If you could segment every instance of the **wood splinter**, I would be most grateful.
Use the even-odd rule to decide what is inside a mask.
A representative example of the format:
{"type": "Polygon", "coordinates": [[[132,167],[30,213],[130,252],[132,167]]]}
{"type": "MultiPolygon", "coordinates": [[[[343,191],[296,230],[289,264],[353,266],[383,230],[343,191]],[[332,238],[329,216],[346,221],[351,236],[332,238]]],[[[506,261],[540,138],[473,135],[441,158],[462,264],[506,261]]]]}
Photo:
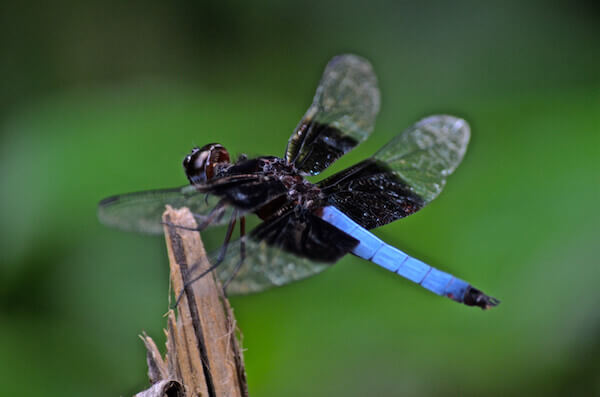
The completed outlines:
{"type": "MultiPolygon", "coordinates": [[[[236,322],[228,301],[224,294],[219,280],[211,273],[187,287],[177,307],[177,318],[172,310],[168,312],[167,318],[166,341],[167,352],[164,360],[153,340],[144,333],[141,337],[147,349],[148,374],[153,387],[136,394],[136,397],[184,397],[196,396],[219,397],[223,396],[248,397],[246,377],[241,350],[236,335],[236,322]]],[[[176,210],[168,206],[162,218],[166,224],[164,229],[170,265],[170,274],[174,295],[178,297],[187,281],[210,267],[199,233],[168,225],[179,225],[193,228],[197,226],[194,217],[187,208],[176,210]],[[194,265],[193,272],[188,272],[194,265]]]]}

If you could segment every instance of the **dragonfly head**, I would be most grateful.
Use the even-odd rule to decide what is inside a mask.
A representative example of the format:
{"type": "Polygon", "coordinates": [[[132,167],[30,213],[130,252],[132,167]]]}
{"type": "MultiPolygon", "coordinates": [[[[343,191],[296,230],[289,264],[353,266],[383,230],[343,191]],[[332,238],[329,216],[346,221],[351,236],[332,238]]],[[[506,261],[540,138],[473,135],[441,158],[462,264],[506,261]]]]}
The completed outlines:
{"type": "Polygon", "coordinates": [[[229,154],[223,146],[217,143],[213,143],[204,146],[201,148],[195,147],[191,153],[184,158],[183,165],[186,175],[191,183],[200,185],[204,184],[212,178],[215,174],[215,167],[219,164],[230,164],[230,159],[229,154]]]}

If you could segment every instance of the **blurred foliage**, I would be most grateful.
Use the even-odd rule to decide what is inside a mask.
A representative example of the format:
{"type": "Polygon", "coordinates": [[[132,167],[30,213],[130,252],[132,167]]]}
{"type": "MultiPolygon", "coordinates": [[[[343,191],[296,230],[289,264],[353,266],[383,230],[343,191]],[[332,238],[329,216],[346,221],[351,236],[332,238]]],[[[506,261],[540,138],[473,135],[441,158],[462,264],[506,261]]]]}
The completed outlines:
{"type": "MultiPolygon", "coordinates": [[[[472,124],[473,138],[466,157],[440,198],[418,214],[380,229],[376,234],[421,259],[464,278],[504,301],[497,309],[484,313],[433,295],[369,263],[350,257],[317,277],[282,288],[231,300],[243,333],[250,390],[252,396],[475,395],[591,395],[600,393],[600,329],[597,245],[600,222],[596,212],[600,196],[600,92],[599,9],[596,2],[441,2],[416,3],[385,1],[236,2],[230,0],[212,3],[160,1],[13,3],[2,5],[0,17],[3,86],[0,95],[1,254],[0,281],[0,382],[5,395],[128,395],[146,386],[144,350],[137,336],[143,329],[160,341],[167,303],[167,262],[163,240],[107,230],[94,217],[99,198],[116,193],[185,184],[180,161],[192,146],[218,140],[233,153],[282,154],[288,137],[309,103],[325,63],[335,53],[354,52],[370,58],[380,79],[383,106],[373,137],[333,167],[332,172],[364,158],[419,117],[443,111],[464,117],[472,124]]],[[[218,233],[206,233],[207,244],[218,244],[218,233]]]]}

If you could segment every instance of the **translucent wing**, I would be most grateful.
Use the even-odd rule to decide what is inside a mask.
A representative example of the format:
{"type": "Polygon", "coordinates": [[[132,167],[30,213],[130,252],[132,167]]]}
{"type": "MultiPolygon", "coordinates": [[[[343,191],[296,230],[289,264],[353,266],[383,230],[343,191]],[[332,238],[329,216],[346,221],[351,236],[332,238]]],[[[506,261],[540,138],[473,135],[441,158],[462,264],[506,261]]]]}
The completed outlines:
{"type": "MultiPolygon", "coordinates": [[[[118,195],[106,198],[99,203],[98,216],[101,222],[106,225],[124,230],[153,234],[163,234],[162,215],[167,204],[175,208],[188,207],[193,213],[199,217],[198,222],[201,223],[206,216],[213,210],[219,201],[218,197],[198,192],[193,186],[188,185],[178,188],[154,190],[118,195]]],[[[222,216],[216,217],[212,220],[211,225],[223,224],[227,222],[232,211],[232,207],[224,207],[222,216]]]]}
{"type": "Polygon", "coordinates": [[[392,170],[394,174],[409,185],[412,191],[422,198],[426,204],[436,198],[442,190],[446,182],[446,178],[453,173],[462,160],[467,148],[470,137],[470,128],[465,120],[447,115],[435,115],[423,119],[399,135],[379,150],[373,157],[377,161],[382,162],[392,170]]]}
{"type": "Polygon", "coordinates": [[[367,138],[374,128],[376,116],[379,110],[380,96],[376,77],[369,62],[363,58],[355,55],[341,55],[333,58],[327,65],[318,87],[312,104],[289,139],[286,151],[286,160],[295,165],[298,170],[314,175],[321,172],[336,160],[367,138]]]}
{"type": "MultiPolygon", "coordinates": [[[[314,261],[294,255],[280,248],[272,246],[263,241],[258,241],[248,238],[246,242],[246,256],[242,266],[227,287],[228,294],[244,294],[258,292],[272,287],[279,286],[314,275],[330,267],[332,263],[314,261]]],[[[230,279],[241,259],[240,239],[230,244],[224,261],[217,269],[218,276],[224,282],[230,279]]],[[[210,259],[214,263],[217,252],[210,259]]]]}
{"type": "Polygon", "coordinates": [[[465,121],[451,116],[437,115],[422,120],[399,135],[381,149],[371,158],[359,163],[320,182],[319,185],[326,196],[328,203],[340,209],[358,223],[368,229],[380,226],[409,215],[417,211],[435,198],[442,191],[447,176],[451,174],[463,158],[469,139],[469,127],[465,121]]]}
{"type": "Polygon", "coordinates": [[[355,247],[358,241],[312,213],[296,214],[293,210],[281,216],[272,218],[258,225],[246,240],[246,258],[237,275],[235,271],[241,259],[241,249],[239,240],[230,247],[224,263],[217,268],[221,278],[226,281],[234,274],[236,274],[227,290],[232,293],[244,293],[260,291],[272,286],[278,286],[313,275],[325,269],[355,247]]]}
{"type": "Polygon", "coordinates": [[[208,223],[204,226],[225,225],[235,209],[238,216],[254,211],[268,204],[274,200],[284,201],[288,190],[279,179],[267,177],[259,174],[244,174],[222,177],[203,185],[188,185],[178,188],[148,191],[118,195],[104,199],[99,204],[98,214],[101,222],[107,225],[130,231],[157,234],[162,233],[161,216],[165,209],[165,205],[169,205],[175,208],[188,207],[196,217],[199,224],[208,223]]]}

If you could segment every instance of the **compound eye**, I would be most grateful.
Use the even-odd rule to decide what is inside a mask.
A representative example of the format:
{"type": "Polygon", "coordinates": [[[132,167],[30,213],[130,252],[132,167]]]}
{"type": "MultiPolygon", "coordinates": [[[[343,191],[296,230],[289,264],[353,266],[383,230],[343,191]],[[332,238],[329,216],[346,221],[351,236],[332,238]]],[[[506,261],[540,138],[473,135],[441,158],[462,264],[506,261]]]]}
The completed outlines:
{"type": "Polygon", "coordinates": [[[207,161],[209,157],[210,153],[210,152],[206,151],[202,151],[197,155],[195,160],[194,163],[194,170],[199,171],[204,171],[207,165],[207,161]]]}
{"type": "Polygon", "coordinates": [[[210,155],[210,163],[216,164],[217,163],[229,163],[230,161],[230,157],[228,152],[222,145],[218,144],[216,144],[212,149],[210,155]]]}
{"type": "Polygon", "coordinates": [[[201,150],[194,148],[191,153],[185,157],[183,161],[183,165],[186,175],[191,183],[196,184],[202,184],[206,182],[207,178],[206,174],[207,160],[209,156],[209,152],[206,150],[201,150]]]}

